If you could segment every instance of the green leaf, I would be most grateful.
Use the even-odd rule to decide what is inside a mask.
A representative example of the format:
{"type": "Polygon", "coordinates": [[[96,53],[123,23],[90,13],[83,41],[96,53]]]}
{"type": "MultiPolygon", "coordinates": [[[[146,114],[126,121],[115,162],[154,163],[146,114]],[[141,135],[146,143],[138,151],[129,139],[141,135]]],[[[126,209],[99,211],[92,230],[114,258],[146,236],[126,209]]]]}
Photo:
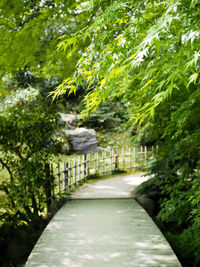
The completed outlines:
{"type": "Polygon", "coordinates": [[[189,81],[187,86],[189,87],[190,84],[193,83],[195,84],[199,75],[198,73],[194,73],[189,77],[189,81]]]}

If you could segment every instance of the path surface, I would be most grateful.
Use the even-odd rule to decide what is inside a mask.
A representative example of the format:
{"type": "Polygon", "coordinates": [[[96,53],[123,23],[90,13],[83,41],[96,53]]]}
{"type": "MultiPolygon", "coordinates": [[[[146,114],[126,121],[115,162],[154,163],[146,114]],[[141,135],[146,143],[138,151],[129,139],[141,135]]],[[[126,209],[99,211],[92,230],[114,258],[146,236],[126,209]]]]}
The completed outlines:
{"type": "Polygon", "coordinates": [[[95,267],[108,266],[119,267],[128,266],[142,267],[181,266],[172,250],[162,234],[141,206],[135,200],[131,199],[132,192],[144,179],[140,174],[121,176],[108,179],[104,179],[84,185],[78,190],[72,194],[72,199],[63,206],[48,225],[31,253],[25,267],[35,266],[40,267],[58,267],[62,266],[77,267],[95,267]]]}

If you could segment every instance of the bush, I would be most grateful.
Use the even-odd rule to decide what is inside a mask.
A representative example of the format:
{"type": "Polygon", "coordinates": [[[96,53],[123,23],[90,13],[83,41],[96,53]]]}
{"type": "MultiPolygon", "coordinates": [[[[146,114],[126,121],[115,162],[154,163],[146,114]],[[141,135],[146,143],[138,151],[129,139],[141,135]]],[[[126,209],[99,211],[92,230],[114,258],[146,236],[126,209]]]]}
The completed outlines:
{"type": "Polygon", "coordinates": [[[114,131],[119,131],[123,124],[128,120],[126,116],[127,116],[125,111],[121,103],[120,102],[116,103],[106,103],[102,104],[98,107],[96,112],[87,116],[82,123],[83,126],[86,126],[90,128],[99,129],[108,129],[114,131]]]}
{"type": "Polygon", "coordinates": [[[30,88],[25,90],[17,90],[15,93],[1,101],[0,130],[0,166],[7,170],[8,178],[3,177],[0,186],[0,190],[6,194],[7,200],[7,204],[1,212],[1,221],[7,221],[10,216],[15,224],[32,223],[37,223],[42,214],[44,213],[48,203],[47,198],[49,197],[51,186],[54,178],[49,175],[47,165],[50,159],[51,155],[56,153],[60,147],[59,142],[54,139],[54,135],[59,126],[58,121],[59,117],[55,111],[55,107],[46,102],[35,89],[30,88]]]}
{"type": "Polygon", "coordinates": [[[183,162],[183,158],[177,152],[174,148],[170,153],[167,149],[167,153],[161,148],[157,155],[157,159],[152,166],[151,170],[154,174],[154,178],[140,188],[147,190],[148,186],[150,191],[157,187],[160,192],[160,197],[157,204],[159,208],[159,211],[156,217],[156,221],[165,235],[181,261],[182,265],[186,267],[191,266],[200,266],[200,261],[199,253],[200,249],[200,238],[198,234],[200,229],[200,209],[199,205],[200,201],[200,191],[199,187],[200,179],[200,162],[197,161],[195,165],[195,169],[191,168],[191,164],[187,162],[183,162]]]}

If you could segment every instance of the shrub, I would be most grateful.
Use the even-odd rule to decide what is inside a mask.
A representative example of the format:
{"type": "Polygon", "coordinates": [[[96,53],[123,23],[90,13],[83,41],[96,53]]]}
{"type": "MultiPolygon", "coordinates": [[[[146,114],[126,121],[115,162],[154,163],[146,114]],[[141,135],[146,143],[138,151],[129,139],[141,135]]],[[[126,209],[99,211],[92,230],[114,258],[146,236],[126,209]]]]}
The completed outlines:
{"type": "Polygon", "coordinates": [[[57,153],[60,143],[54,139],[54,135],[59,126],[58,121],[59,117],[55,111],[55,106],[49,104],[41,96],[36,89],[29,88],[24,90],[18,90],[10,96],[1,101],[0,130],[0,167],[7,170],[8,178],[3,177],[0,186],[0,190],[6,194],[7,204],[1,212],[1,220],[4,221],[10,220],[15,221],[15,224],[31,223],[36,224],[41,217],[49,203],[48,199],[53,181],[53,177],[49,175],[47,165],[51,155],[57,153]]]}

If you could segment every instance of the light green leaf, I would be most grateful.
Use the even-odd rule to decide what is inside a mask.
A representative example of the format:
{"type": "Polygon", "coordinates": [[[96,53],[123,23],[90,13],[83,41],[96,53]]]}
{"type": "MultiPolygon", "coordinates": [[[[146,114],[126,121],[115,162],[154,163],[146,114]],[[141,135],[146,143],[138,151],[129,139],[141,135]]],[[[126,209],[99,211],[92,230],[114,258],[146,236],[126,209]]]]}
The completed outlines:
{"type": "Polygon", "coordinates": [[[187,86],[189,87],[190,84],[193,83],[195,84],[197,80],[199,74],[197,73],[192,74],[189,78],[189,81],[187,86]]]}

